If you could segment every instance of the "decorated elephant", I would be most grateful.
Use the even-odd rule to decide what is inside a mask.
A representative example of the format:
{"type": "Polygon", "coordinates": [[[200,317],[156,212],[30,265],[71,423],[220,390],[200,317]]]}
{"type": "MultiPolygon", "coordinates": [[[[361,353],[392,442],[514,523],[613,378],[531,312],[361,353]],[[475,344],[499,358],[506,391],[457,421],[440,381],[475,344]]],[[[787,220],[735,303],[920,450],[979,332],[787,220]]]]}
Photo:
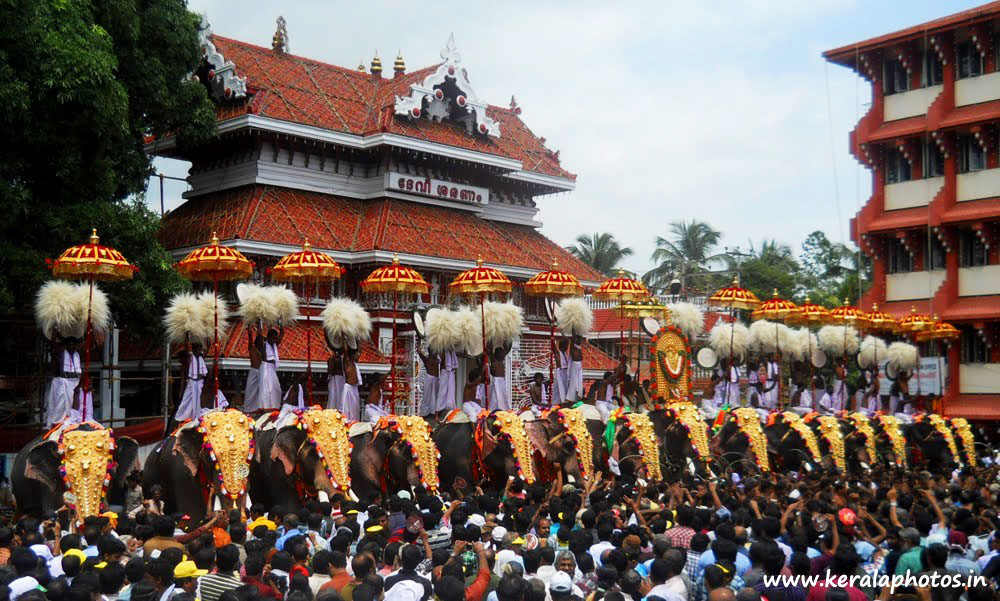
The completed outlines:
{"type": "Polygon", "coordinates": [[[767,439],[760,421],[759,415],[755,409],[748,407],[733,409],[724,417],[724,421],[711,442],[714,453],[718,455],[722,464],[727,465],[744,474],[771,471],[770,461],[767,451],[767,439]]]}
{"type": "MultiPolygon", "coordinates": [[[[519,478],[528,485],[534,484],[537,480],[535,470],[532,444],[528,437],[522,417],[515,413],[507,411],[495,411],[480,414],[474,429],[472,444],[472,472],[475,480],[490,482],[497,488],[502,490],[505,482],[511,476],[519,478]]],[[[529,411],[528,416],[534,416],[529,411]]]]}
{"type": "Polygon", "coordinates": [[[879,449],[879,437],[866,414],[859,412],[844,413],[840,419],[843,436],[844,452],[848,471],[853,474],[860,474],[881,463],[882,459],[879,449]]]}
{"type": "Polygon", "coordinates": [[[114,437],[112,430],[93,422],[65,426],[32,441],[19,451],[12,466],[12,489],[19,513],[40,517],[53,513],[64,505],[74,506],[79,519],[100,513],[103,507],[113,505],[123,506],[126,492],[126,477],[141,470],[137,441],[128,437],[114,437]]]}
{"type": "Polygon", "coordinates": [[[463,410],[454,410],[447,414],[434,428],[432,436],[438,449],[441,453],[441,460],[439,466],[439,475],[442,489],[450,491],[459,477],[468,484],[475,481],[473,473],[476,460],[473,449],[476,425],[463,410]]]}
{"type": "Polygon", "coordinates": [[[609,456],[609,462],[614,461],[621,476],[631,481],[635,481],[640,478],[654,482],[663,480],[661,452],[652,421],[648,415],[627,412],[622,408],[611,413],[604,433],[603,441],[609,456]]]}
{"type": "Polygon", "coordinates": [[[979,454],[980,448],[986,448],[986,444],[977,439],[975,432],[965,418],[956,417],[949,420],[956,442],[960,448],[964,460],[967,466],[974,467],[980,467],[979,454]]]}
{"type": "Polygon", "coordinates": [[[764,430],[768,440],[768,449],[775,467],[788,471],[799,471],[811,472],[823,466],[823,456],[815,433],[796,412],[789,411],[779,412],[775,411],[769,414],[764,430]]]}
{"type": "Polygon", "coordinates": [[[803,416],[802,420],[812,428],[817,438],[823,458],[823,466],[830,470],[835,470],[842,474],[847,474],[847,460],[845,450],[844,432],[841,426],[841,420],[832,415],[820,415],[814,411],[803,416]]]}
{"type": "Polygon", "coordinates": [[[877,443],[877,449],[883,460],[888,466],[906,470],[909,466],[906,436],[904,432],[904,427],[909,425],[901,423],[895,415],[877,412],[869,421],[875,431],[877,443]]]}
{"type": "Polygon", "coordinates": [[[910,452],[909,462],[913,465],[926,462],[928,468],[946,473],[962,465],[962,458],[953,434],[945,418],[933,413],[921,413],[914,416],[913,422],[904,427],[904,431],[910,452]]]}
{"type": "Polygon", "coordinates": [[[337,493],[349,495],[352,481],[350,473],[352,450],[348,420],[339,411],[314,408],[298,414],[291,414],[280,424],[269,418],[258,420],[254,456],[250,466],[250,492],[253,502],[268,508],[279,506],[286,512],[297,512],[302,499],[317,498],[323,502],[337,493]]]}
{"type": "Polygon", "coordinates": [[[236,409],[210,411],[200,418],[185,423],[157,445],[147,458],[143,470],[143,487],[145,495],[150,496],[154,485],[162,486],[166,512],[171,513],[185,513],[197,523],[202,520],[211,506],[216,505],[224,509],[231,509],[246,501],[250,462],[254,453],[254,421],[236,409]]]}
{"type": "MultiPolygon", "coordinates": [[[[591,432],[593,426],[581,410],[585,405],[578,409],[555,408],[545,412],[537,418],[529,413],[522,414],[526,434],[532,445],[535,456],[535,468],[540,477],[547,480],[555,478],[557,473],[561,471],[566,482],[571,483],[584,481],[592,477],[598,464],[595,460],[595,440],[591,432]]],[[[602,430],[604,425],[598,420],[597,425],[602,430]]]]}
{"type": "Polygon", "coordinates": [[[439,472],[440,453],[431,435],[430,427],[422,417],[388,415],[382,417],[368,432],[363,424],[357,429],[361,432],[351,435],[352,450],[350,461],[351,488],[362,504],[368,504],[384,493],[389,493],[421,487],[434,492],[440,487],[439,472]]]}
{"type": "Polygon", "coordinates": [[[661,466],[670,474],[676,476],[681,472],[693,468],[698,475],[704,477],[712,476],[710,466],[712,461],[708,426],[695,406],[688,402],[680,402],[657,407],[648,414],[659,445],[661,466]]]}

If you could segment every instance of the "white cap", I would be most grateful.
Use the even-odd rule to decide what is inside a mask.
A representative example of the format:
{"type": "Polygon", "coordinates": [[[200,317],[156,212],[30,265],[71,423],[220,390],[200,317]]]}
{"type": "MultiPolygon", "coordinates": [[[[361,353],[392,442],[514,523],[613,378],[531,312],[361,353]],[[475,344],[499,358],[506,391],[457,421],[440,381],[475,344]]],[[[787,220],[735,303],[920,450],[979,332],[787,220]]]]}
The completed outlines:
{"type": "Polygon", "coordinates": [[[573,583],[571,577],[564,572],[558,571],[550,577],[549,588],[550,592],[557,593],[568,593],[572,592],[573,583]]]}
{"type": "Polygon", "coordinates": [[[412,498],[410,493],[406,490],[402,490],[397,493],[397,497],[398,497],[402,499],[410,500],[412,498]]]}
{"type": "Polygon", "coordinates": [[[485,517],[480,514],[473,514],[468,517],[467,524],[476,526],[482,528],[485,523],[485,517]]]}
{"type": "Polygon", "coordinates": [[[493,529],[492,534],[492,539],[496,542],[502,542],[504,537],[507,533],[506,527],[498,526],[493,529]]]}

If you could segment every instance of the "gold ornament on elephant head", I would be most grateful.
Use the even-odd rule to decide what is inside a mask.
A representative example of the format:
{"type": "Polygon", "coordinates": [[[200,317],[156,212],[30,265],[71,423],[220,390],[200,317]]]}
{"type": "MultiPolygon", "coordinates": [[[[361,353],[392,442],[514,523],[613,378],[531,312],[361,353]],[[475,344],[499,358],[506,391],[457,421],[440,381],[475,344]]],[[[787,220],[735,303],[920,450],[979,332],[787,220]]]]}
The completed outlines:
{"type": "Polygon", "coordinates": [[[965,418],[956,417],[951,419],[951,424],[961,440],[968,462],[971,467],[978,467],[978,461],[975,449],[975,439],[969,423],[965,418]]]}
{"type": "Polygon", "coordinates": [[[875,433],[866,415],[860,412],[853,412],[848,415],[848,418],[854,426],[856,431],[863,436],[866,449],[869,456],[869,461],[873,462],[877,461],[877,453],[875,433]]]}
{"type": "Polygon", "coordinates": [[[507,439],[512,448],[514,461],[521,479],[530,485],[536,481],[533,467],[532,447],[527,435],[523,422],[520,416],[513,412],[503,411],[494,412],[495,421],[500,433],[500,437],[507,439]]]}
{"type": "Polygon", "coordinates": [[[877,413],[877,419],[890,443],[892,447],[895,457],[895,461],[898,467],[905,469],[908,465],[906,451],[906,442],[901,429],[898,419],[894,415],[877,413]]]}
{"type": "Polygon", "coordinates": [[[254,450],[253,421],[241,412],[233,409],[211,411],[199,419],[198,431],[203,435],[205,448],[209,451],[212,459],[215,463],[221,493],[233,499],[237,499],[246,492],[250,463],[254,450]]]}
{"type": "Polygon", "coordinates": [[[315,449],[333,486],[346,491],[350,488],[351,482],[349,467],[353,445],[350,441],[348,419],[338,411],[330,409],[309,409],[298,418],[298,427],[306,432],[309,442],[315,449]]]}
{"type": "Polygon", "coordinates": [[[754,408],[745,407],[734,409],[732,412],[739,430],[747,437],[750,448],[754,454],[755,461],[762,472],[770,472],[770,466],[769,457],[767,451],[767,440],[760,422],[760,417],[754,408]]]}
{"type": "Polygon", "coordinates": [[[431,491],[436,491],[439,486],[438,465],[440,454],[431,435],[429,426],[423,418],[412,416],[402,416],[390,415],[381,418],[376,425],[373,432],[373,437],[377,437],[380,431],[388,429],[399,434],[401,443],[408,448],[413,458],[421,484],[431,491]]]}
{"type": "Polygon", "coordinates": [[[679,328],[670,324],[660,329],[658,333],[652,338],[651,349],[651,371],[654,375],[653,382],[653,390],[656,397],[668,402],[690,401],[690,375],[692,351],[685,337],[679,328]]]}
{"type": "Polygon", "coordinates": [[[697,407],[691,402],[684,401],[669,403],[665,408],[687,432],[689,441],[697,453],[700,460],[708,463],[712,458],[709,443],[708,426],[702,417],[697,407]]]}
{"type": "Polygon", "coordinates": [[[639,454],[646,468],[647,477],[653,481],[662,480],[662,475],[659,454],[659,448],[651,420],[647,414],[628,413],[623,415],[625,424],[631,433],[631,437],[636,440],[639,454]]]}
{"type": "Polygon", "coordinates": [[[586,419],[579,409],[562,408],[564,409],[553,409],[560,423],[565,429],[564,433],[556,436],[567,435],[574,442],[576,454],[582,477],[587,480],[592,477],[594,468],[593,459],[593,439],[586,425],[586,419]]]}
{"type": "Polygon", "coordinates": [[[60,472],[64,480],[65,487],[75,498],[74,502],[69,504],[76,510],[77,519],[81,521],[87,517],[100,514],[110,479],[110,471],[114,463],[112,454],[115,446],[111,431],[91,422],[87,423],[96,429],[85,431],[77,425],[66,428],[60,435],[57,449],[61,456],[60,472]]]}

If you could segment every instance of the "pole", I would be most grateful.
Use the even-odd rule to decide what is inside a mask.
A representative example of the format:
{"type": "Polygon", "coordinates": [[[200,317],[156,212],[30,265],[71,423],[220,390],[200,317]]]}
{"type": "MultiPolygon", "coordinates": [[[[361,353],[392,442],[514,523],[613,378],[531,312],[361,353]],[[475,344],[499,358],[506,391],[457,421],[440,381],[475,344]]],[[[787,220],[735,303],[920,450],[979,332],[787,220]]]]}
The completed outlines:
{"type": "MultiPolygon", "coordinates": [[[[620,293],[619,305],[620,313],[620,361],[623,366],[627,366],[625,351],[624,330],[624,298],[622,293],[620,293]]],[[[624,403],[623,387],[624,373],[625,369],[623,368],[622,378],[618,386],[619,406],[624,403]]]]}
{"type": "Polygon", "coordinates": [[[84,384],[81,399],[82,422],[86,422],[88,418],[87,411],[87,395],[91,387],[90,378],[90,352],[92,344],[92,300],[94,284],[94,274],[89,274],[88,308],[85,329],[85,364],[83,380],[84,384]]]}
{"type": "Polygon", "coordinates": [[[309,309],[311,294],[311,290],[308,281],[305,281],[303,294],[305,298],[306,327],[307,349],[307,370],[306,374],[308,406],[312,407],[313,401],[313,394],[311,364],[311,315],[309,309]]]}
{"type": "Polygon", "coordinates": [[[489,410],[489,390],[490,368],[490,359],[488,351],[485,330],[485,292],[480,292],[481,310],[481,323],[483,339],[484,370],[483,374],[484,390],[484,401],[486,405],[485,409],[489,410]]]}
{"type": "Polygon", "coordinates": [[[214,324],[215,326],[213,331],[214,351],[213,380],[213,404],[217,409],[218,401],[218,390],[219,386],[218,371],[218,365],[220,354],[218,335],[218,277],[213,274],[213,291],[214,313],[214,324]]]}
{"type": "Polygon", "coordinates": [[[397,302],[397,292],[393,289],[392,296],[393,303],[392,316],[392,335],[391,352],[392,356],[390,362],[390,413],[395,415],[396,387],[396,377],[395,373],[396,355],[397,350],[396,343],[397,328],[396,324],[397,302]]]}
{"type": "MultiPolygon", "coordinates": [[[[775,335],[776,349],[775,353],[777,360],[778,369],[774,376],[776,380],[777,394],[776,401],[776,407],[779,411],[783,409],[782,405],[781,390],[781,377],[780,373],[781,363],[781,357],[779,337],[780,331],[778,321],[775,321],[775,335]]],[[[768,366],[768,372],[770,367],[768,366]]]]}
{"type": "Polygon", "coordinates": [[[556,358],[555,327],[555,323],[550,323],[550,350],[549,373],[549,394],[548,398],[549,404],[550,406],[554,397],[554,373],[556,358]]]}
{"type": "Polygon", "coordinates": [[[158,176],[159,178],[160,198],[161,214],[161,218],[165,215],[164,192],[164,176],[161,172],[158,176]]]}

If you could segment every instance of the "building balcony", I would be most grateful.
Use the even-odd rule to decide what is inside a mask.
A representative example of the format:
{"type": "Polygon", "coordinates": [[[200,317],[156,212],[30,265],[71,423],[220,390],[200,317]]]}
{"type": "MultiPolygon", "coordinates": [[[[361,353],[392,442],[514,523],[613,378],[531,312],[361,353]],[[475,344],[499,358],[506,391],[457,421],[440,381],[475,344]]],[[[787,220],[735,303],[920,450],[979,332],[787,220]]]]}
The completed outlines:
{"type": "Polygon", "coordinates": [[[884,122],[892,121],[926,114],[928,109],[943,89],[943,85],[936,85],[885,96],[884,102],[884,122]]]}
{"type": "Polygon", "coordinates": [[[994,363],[959,364],[959,386],[961,394],[995,394],[1000,393],[1000,364],[994,363]]]}
{"type": "Polygon", "coordinates": [[[898,301],[927,299],[933,296],[946,277],[946,270],[940,269],[938,270],[888,274],[886,278],[886,301],[898,301]]]}
{"type": "Polygon", "coordinates": [[[932,177],[934,178],[919,179],[884,185],[884,205],[886,211],[910,208],[928,206],[944,184],[944,177],[932,177]]]}
{"type": "Polygon", "coordinates": [[[963,267],[958,269],[958,297],[995,295],[1000,294],[1000,265],[986,265],[973,267],[963,267]]]}
{"type": "Polygon", "coordinates": [[[1000,99],[1000,72],[995,72],[973,77],[960,79],[955,82],[955,106],[963,106],[977,104],[1000,99]]]}
{"type": "Polygon", "coordinates": [[[956,202],[960,202],[1000,196],[1000,168],[995,168],[957,174],[956,202]]]}

